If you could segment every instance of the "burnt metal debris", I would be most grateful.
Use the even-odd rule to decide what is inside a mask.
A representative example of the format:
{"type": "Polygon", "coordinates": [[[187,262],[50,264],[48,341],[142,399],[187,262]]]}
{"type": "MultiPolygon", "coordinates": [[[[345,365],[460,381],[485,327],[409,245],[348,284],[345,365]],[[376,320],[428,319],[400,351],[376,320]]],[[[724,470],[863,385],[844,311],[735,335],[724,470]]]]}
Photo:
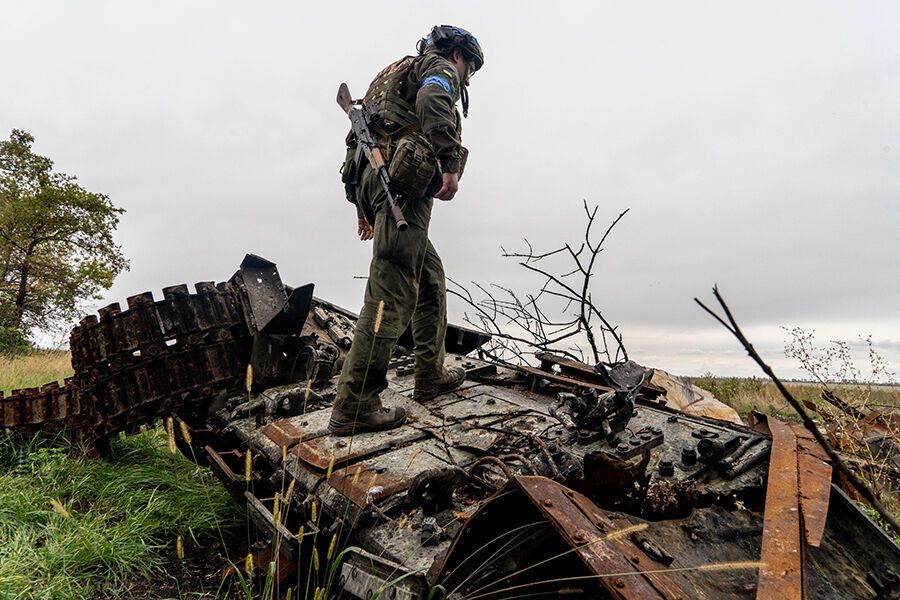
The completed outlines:
{"type": "Polygon", "coordinates": [[[313,286],[284,286],[274,263],[249,254],[228,282],[167,287],[158,301],[149,292],[129,298],[126,311],[112,303],[73,329],[70,344],[75,375],[64,383],[13,392],[1,399],[0,426],[21,435],[57,432],[93,453],[103,453],[110,436],[171,415],[179,425],[173,431],[184,454],[208,465],[272,540],[254,564],[277,563],[278,577],[287,577],[309,545],[327,543],[335,536],[346,549],[332,591],[347,598],[468,599],[530,597],[641,598],[897,598],[900,592],[900,549],[834,483],[827,458],[806,430],[768,418],[749,426],[682,413],[667,406],[665,390],[651,383],[650,372],[634,362],[595,367],[545,352],[537,355],[541,367],[494,364],[477,355],[486,334],[452,326],[447,335],[447,362],[465,367],[469,379],[462,387],[423,404],[410,399],[414,385],[409,332],[400,341],[391,364],[385,403],[405,406],[410,418],[401,428],[338,439],[326,432],[341,360],[351,341],[355,314],[313,296],[313,286]],[[247,365],[252,365],[252,389],[245,390],[247,365]]]}

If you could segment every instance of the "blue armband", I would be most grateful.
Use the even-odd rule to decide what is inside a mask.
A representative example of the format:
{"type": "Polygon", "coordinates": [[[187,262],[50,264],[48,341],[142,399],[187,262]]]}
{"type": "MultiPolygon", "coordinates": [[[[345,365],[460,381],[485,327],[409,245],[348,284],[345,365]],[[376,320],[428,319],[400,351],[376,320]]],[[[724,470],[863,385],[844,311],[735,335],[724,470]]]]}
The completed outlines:
{"type": "Polygon", "coordinates": [[[441,76],[436,75],[432,75],[425,78],[421,83],[420,88],[422,88],[428,85],[437,85],[444,89],[448,94],[453,95],[453,91],[451,86],[449,82],[441,76]]]}

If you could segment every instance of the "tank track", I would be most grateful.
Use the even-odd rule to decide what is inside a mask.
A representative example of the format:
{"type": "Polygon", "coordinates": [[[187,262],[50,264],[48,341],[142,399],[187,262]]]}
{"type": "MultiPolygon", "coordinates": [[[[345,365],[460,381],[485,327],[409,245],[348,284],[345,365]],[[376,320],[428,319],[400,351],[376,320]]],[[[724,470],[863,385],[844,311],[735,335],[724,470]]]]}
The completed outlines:
{"type": "Polygon", "coordinates": [[[0,427],[30,438],[39,431],[44,435],[61,435],[69,442],[84,447],[90,454],[103,453],[110,437],[119,432],[131,432],[163,415],[177,412],[183,416],[204,412],[209,400],[221,392],[238,386],[245,373],[252,346],[252,338],[242,306],[240,287],[232,282],[200,282],[192,295],[185,284],[163,288],[163,300],[155,300],[151,291],[128,297],[126,311],[116,302],[85,318],[71,331],[70,344],[74,374],[61,385],[55,382],[35,388],[17,389],[5,398],[0,392],[0,427]]]}

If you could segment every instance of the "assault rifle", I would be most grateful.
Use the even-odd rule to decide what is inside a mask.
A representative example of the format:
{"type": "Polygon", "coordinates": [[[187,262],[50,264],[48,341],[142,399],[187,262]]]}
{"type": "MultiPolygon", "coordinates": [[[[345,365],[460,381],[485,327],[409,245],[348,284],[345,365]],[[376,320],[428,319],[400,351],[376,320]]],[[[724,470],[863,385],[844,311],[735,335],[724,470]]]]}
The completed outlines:
{"type": "Polygon", "coordinates": [[[346,113],[351,121],[352,130],[356,138],[359,147],[364,152],[371,167],[377,174],[385,192],[390,210],[401,232],[409,226],[397,204],[390,188],[390,181],[385,162],[377,143],[369,129],[369,124],[373,116],[369,108],[361,103],[359,108],[355,107],[347,85],[343,82],[338,89],[337,102],[346,113]]]}

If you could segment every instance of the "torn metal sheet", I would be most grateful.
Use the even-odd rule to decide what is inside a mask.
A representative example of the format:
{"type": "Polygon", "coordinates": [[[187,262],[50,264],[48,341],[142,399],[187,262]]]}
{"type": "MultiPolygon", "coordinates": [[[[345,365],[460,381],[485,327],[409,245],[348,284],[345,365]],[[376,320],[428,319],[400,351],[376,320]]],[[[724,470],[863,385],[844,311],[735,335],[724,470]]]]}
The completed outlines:
{"type": "Polygon", "coordinates": [[[580,584],[588,586],[583,593],[595,586],[602,587],[610,597],[622,600],[688,598],[689,594],[659,571],[666,566],[649,557],[629,539],[629,533],[639,531],[643,526],[620,528],[609,519],[604,512],[588,499],[562,485],[542,477],[517,477],[503,490],[499,492],[495,501],[485,505],[467,522],[442,561],[434,565],[428,576],[431,583],[451,587],[465,586],[470,580],[476,596],[496,599],[524,593],[552,595],[570,587],[573,594],[580,584]],[[497,554],[489,549],[493,540],[510,539],[507,547],[529,530],[540,531],[541,523],[549,524],[563,542],[558,546],[539,533],[549,555],[528,553],[525,567],[510,566],[511,574],[492,576],[486,569],[480,581],[472,579],[472,569],[484,570],[484,561],[497,554]],[[527,562],[534,565],[553,564],[549,574],[529,576],[527,562]],[[587,572],[580,576],[568,556],[576,556],[587,572]]]}
{"type": "Polygon", "coordinates": [[[554,524],[576,550],[594,574],[601,576],[601,583],[615,596],[649,598],[677,598],[686,594],[666,574],[652,572],[665,569],[668,565],[643,555],[629,538],[621,534],[621,530],[596,505],[585,497],[545,478],[519,477],[517,481],[521,488],[532,501],[554,524]],[[635,573],[626,582],[615,575],[629,572],[635,573]],[[625,582],[625,587],[616,584],[625,582]]]}
{"type": "Polygon", "coordinates": [[[276,264],[264,258],[247,253],[235,278],[239,283],[246,300],[244,304],[246,317],[255,333],[291,335],[299,333],[308,316],[313,295],[313,285],[309,284],[295,289],[287,288],[282,282],[276,264]]]}
{"type": "Polygon", "coordinates": [[[740,424],[742,420],[736,410],[720,401],[710,392],[692,384],[688,378],[673,375],[659,369],[654,369],[651,383],[662,389],[664,394],[661,398],[671,407],[688,414],[708,417],[740,424]]]}

